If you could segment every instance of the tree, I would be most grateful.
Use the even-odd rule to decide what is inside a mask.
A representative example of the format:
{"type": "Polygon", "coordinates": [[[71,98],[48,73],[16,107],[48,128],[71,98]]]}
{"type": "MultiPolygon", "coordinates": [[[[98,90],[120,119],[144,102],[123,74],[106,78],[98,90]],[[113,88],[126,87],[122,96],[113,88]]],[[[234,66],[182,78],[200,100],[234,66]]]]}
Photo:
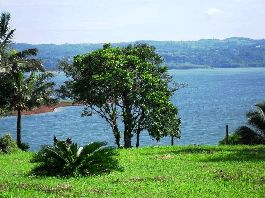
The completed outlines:
{"type": "MultiPolygon", "coordinates": [[[[236,129],[235,133],[231,135],[230,140],[230,144],[245,144],[249,145],[260,144],[265,144],[265,102],[254,105],[256,106],[256,110],[252,111],[249,111],[246,115],[248,122],[248,126],[241,126],[237,129],[236,129]]],[[[219,144],[224,144],[225,140],[223,140],[219,142],[221,143],[219,144]]]]}
{"type": "Polygon", "coordinates": [[[152,137],[158,140],[162,137],[169,135],[179,137],[179,130],[180,120],[177,116],[177,108],[171,103],[170,98],[174,92],[175,88],[165,66],[162,66],[163,59],[155,52],[155,48],[145,44],[140,44],[130,45],[124,48],[116,47],[111,47],[110,44],[105,44],[102,49],[96,50],[87,54],[75,56],[72,64],[66,61],[61,62],[61,67],[67,76],[71,77],[72,80],[67,81],[61,89],[64,96],[70,97],[77,102],[85,104],[84,115],[92,115],[94,111],[107,121],[112,128],[117,146],[120,147],[121,130],[117,120],[122,120],[124,132],[124,147],[128,148],[132,146],[131,139],[135,133],[137,136],[137,146],[139,146],[139,135],[143,130],[147,130],[152,137]]]}
{"type": "Polygon", "coordinates": [[[55,103],[56,99],[53,97],[54,91],[54,83],[49,80],[53,75],[49,73],[44,72],[44,69],[39,60],[31,58],[37,54],[37,49],[29,49],[21,52],[17,52],[9,53],[6,64],[5,71],[0,73],[0,106],[10,111],[17,111],[17,142],[18,146],[21,146],[21,118],[22,112],[26,110],[30,110],[43,104],[48,104],[55,103]]]}

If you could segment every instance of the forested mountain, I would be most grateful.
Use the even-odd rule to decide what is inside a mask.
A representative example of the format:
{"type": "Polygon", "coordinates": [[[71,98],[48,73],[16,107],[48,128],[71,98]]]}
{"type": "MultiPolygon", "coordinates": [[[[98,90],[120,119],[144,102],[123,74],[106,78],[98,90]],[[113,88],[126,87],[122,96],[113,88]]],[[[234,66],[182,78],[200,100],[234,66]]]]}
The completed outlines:
{"type": "MultiPolygon", "coordinates": [[[[147,43],[156,47],[158,53],[164,57],[166,63],[170,69],[177,69],[200,68],[215,67],[219,68],[226,67],[265,67],[265,39],[260,40],[256,40],[245,38],[237,38],[235,37],[222,40],[216,39],[204,39],[196,41],[136,41],[139,43],[147,43]]],[[[22,43],[15,43],[13,46],[14,49],[21,50],[29,48],[39,48],[39,57],[43,60],[45,67],[49,70],[56,70],[58,61],[64,57],[68,58],[78,54],[82,54],[102,47],[102,44],[64,44],[60,45],[50,44],[44,44],[34,45],[22,43]]],[[[115,43],[114,46],[123,46],[130,43],[115,43]]]]}

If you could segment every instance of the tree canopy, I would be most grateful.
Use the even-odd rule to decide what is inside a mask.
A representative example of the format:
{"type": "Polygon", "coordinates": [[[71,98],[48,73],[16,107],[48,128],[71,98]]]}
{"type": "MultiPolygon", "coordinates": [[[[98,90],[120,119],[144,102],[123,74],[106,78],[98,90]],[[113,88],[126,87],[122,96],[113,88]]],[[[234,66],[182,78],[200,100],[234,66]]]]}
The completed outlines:
{"type": "Polygon", "coordinates": [[[107,121],[112,128],[117,146],[120,147],[121,129],[123,129],[124,139],[124,147],[128,148],[132,146],[131,139],[135,133],[137,136],[137,146],[139,146],[139,135],[143,130],[147,130],[152,137],[158,140],[162,137],[167,136],[179,137],[180,133],[179,127],[180,125],[180,120],[177,116],[178,111],[176,107],[171,103],[170,98],[175,91],[175,87],[170,75],[167,72],[167,67],[162,66],[163,60],[160,55],[155,52],[155,48],[146,44],[141,44],[129,45],[123,48],[117,47],[113,47],[109,44],[105,44],[102,49],[99,49],[87,54],[75,56],[72,63],[68,63],[65,61],[61,62],[61,67],[67,76],[71,77],[71,80],[67,81],[61,89],[65,96],[72,98],[77,102],[85,104],[84,115],[91,115],[96,112],[107,121]],[[123,127],[120,126],[118,120],[122,120],[123,127]]]}

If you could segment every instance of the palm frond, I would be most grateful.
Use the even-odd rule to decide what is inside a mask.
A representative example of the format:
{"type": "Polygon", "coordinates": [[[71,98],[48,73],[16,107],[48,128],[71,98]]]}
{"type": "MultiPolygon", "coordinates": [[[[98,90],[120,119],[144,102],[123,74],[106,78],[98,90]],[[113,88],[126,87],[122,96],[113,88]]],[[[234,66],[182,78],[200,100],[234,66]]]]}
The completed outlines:
{"type": "Polygon", "coordinates": [[[105,142],[94,142],[88,145],[84,146],[80,154],[80,156],[87,155],[88,155],[94,152],[98,149],[102,147],[107,145],[107,143],[105,142]]]}
{"type": "Polygon", "coordinates": [[[11,41],[14,35],[15,29],[10,30],[9,22],[10,20],[10,14],[5,12],[2,12],[0,18],[0,46],[1,54],[4,49],[4,48],[8,46],[8,45],[11,41]]]}
{"type": "Polygon", "coordinates": [[[258,104],[256,105],[256,109],[255,111],[251,111],[246,114],[246,115],[248,119],[248,123],[254,127],[258,130],[265,135],[265,113],[264,109],[265,109],[263,105],[262,104],[258,104]]]}

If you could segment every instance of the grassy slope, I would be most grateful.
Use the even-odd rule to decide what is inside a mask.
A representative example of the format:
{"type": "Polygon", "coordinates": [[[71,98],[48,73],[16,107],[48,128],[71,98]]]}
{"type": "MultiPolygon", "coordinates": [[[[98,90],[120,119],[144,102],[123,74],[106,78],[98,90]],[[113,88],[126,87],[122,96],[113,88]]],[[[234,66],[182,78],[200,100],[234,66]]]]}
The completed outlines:
{"type": "Polygon", "coordinates": [[[124,168],[124,172],[114,172],[108,175],[83,178],[72,178],[68,179],[52,178],[38,178],[30,176],[28,174],[33,165],[29,163],[32,153],[21,153],[9,155],[0,155],[0,197],[68,197],[162,197],[250,197],[265,197],[265,146],[249,147],[236,146],[232,147],[226,147],[186,146],[184,147],[161,147],[120,150],[120,163],[124,168]]]}

